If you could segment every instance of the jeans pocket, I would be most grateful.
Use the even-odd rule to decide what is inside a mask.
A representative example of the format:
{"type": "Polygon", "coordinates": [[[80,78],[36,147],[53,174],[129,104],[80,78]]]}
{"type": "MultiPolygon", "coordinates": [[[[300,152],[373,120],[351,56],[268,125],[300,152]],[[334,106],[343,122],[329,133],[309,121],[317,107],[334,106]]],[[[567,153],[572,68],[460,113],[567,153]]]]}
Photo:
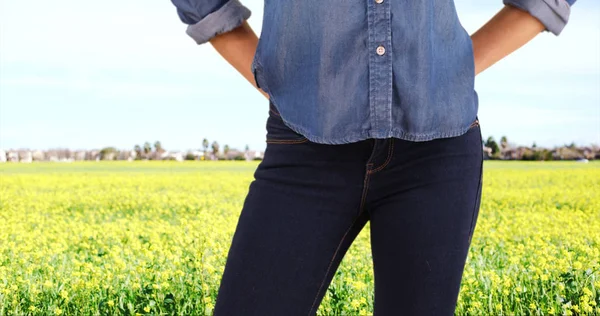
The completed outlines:
{"type": "Polygon", "coordinates": [[[296,132],[286,125],[277,109],[270,100],[269,102],[269,115],[267,120],[266,129],[267,129],[266,142],[269,144],[299,144],[303,143],[308,142],[308,139],[301,134],[296,132]]]}
{"type": "Polygon", "coordinates": [[[479,121],[477,116],[473,122],[472,122],[467,131],[468,132],[479,129],[480,127],[479,121]]]}

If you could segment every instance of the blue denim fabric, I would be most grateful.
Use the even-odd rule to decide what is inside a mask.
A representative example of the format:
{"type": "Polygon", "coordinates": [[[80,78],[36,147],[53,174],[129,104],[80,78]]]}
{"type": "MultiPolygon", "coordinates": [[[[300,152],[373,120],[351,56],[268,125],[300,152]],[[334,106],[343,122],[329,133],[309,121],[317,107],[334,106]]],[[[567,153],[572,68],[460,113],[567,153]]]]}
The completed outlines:
{"type": "MultiPolygon", "coordinates": [[[[259,87],[267,93],[287,126],[314,142],[326,144],[339,144],[355,142],[369,138],[385,138],[394,137],[410,141],[425,141],[462,135],[475,120],[478,112],[478,95],[474,88],[474,62],[472,42],[468,33],[460,23],[453,0],[419,1],[373,0],[322,1],[310,0],[265,0],[261,35],[251,67],[259,87]]],[[[252,13],[237,0],[172,0],[182,21],[188,25],[187,33],[200,45],[215,36],[237,27],[252,13]]],[[[504,4],[511,5],[526,11],[540,20],[549,32],[558,35],[567,23],[573,0],[503,0],[504,4]]]]}

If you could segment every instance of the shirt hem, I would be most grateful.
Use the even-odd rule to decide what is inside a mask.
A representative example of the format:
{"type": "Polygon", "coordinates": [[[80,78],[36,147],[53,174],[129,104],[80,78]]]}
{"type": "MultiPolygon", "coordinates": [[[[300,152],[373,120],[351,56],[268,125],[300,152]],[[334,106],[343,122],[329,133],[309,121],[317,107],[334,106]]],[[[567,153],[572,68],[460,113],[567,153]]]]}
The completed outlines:
{"type": "Polygon", "coordinates": [[[419,142],[423,142],[443,138],[458,137],[468,132],[471,127],[471,122],[465,127],[445,132],[423,133],[411,133],[399,130],[392,130],[386,134],[378,133],[371,131],[366,131],[359,133],[350,133],[340,138],[328,138],[312,134],[302,126],[292,123],[281,117],[283,121],[289,128],[305,137],[310,141],[315,143],[335,145],[345,144],[357,142],[372,138],[379,139],[396,138],[408,141],[419,142]]]}

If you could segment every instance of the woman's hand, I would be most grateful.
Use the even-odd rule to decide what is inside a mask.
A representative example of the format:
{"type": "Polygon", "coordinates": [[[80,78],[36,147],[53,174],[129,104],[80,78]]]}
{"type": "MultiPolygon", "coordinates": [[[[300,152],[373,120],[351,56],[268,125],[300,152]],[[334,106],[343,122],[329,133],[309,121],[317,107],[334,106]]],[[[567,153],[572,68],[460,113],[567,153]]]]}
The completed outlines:
{"type": "Polygon", "coordinates": [[[256,88],[268,99],[268,95],[262,90],[258,88],[254,79],[254,76],[251,71],[251,65],[258,43],[258,38],[247,22],[245,20],[240,26],[228,32],[220,34],[211,39],[210,42],[223,58],[224,58],[256,88]]]}
{"type": "Polygon", "coordinates": [[[475,67],[475,76],[519,48],[528,42],[545,29],[545,27],[539,20],[528,13],[510,5],[505,5],[498,13],[470,37],[473,43],[475,67]]]}

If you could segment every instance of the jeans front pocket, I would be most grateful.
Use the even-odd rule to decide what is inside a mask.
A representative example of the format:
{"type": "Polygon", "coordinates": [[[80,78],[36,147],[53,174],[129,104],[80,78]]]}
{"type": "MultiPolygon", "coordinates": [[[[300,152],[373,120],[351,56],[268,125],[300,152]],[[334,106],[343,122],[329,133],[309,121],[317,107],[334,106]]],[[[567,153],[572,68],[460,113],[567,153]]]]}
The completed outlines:
{"type": "Polygon", "coordinates": [[[286,125],[277,109],[270,100],[269,102],[269,115],[267,120],[266,129],[267,129],[266,142],[269,144],[299,144],[303,143],[308,142],[308,139],[301,134],[294,131],[286,125]]]}
{"type": "Polygon", "coordinates": [[[477,116],[476,118],[472,123],[470,126],[470,130],[471,129],[475,127],[478,127],[479,125],[479,121],[477,116]]]}

